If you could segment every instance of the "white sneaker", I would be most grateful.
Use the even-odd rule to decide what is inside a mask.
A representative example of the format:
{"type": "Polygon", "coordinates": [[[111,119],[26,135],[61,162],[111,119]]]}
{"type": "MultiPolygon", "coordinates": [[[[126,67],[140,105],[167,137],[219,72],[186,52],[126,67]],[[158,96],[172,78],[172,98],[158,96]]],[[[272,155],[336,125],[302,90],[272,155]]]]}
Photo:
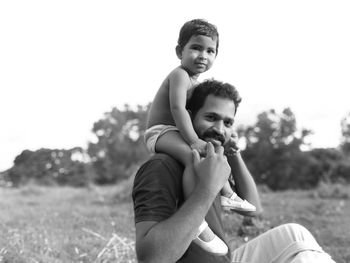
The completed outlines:
{"type": "Polygon", "coordinates": [[[224,210],[234,210],[241,211],[252,212],[256,211],[256,207],[250,203],[246,200],[243,200],[240,198],[238,196],[235,192],[230,198],[223,196],[221,196],[221,204],[224,210]]]}
{"type": "Polygon", "coordinates": [[[212,254],[219,255],[226,255],[228,252],[228,248],[226,244],[217,236],[214,233],[214,238],[210,241],[204,241],[199,238],[199,236],[208,226],[207,221],[202,221],[204,222],[200,225],[199,230],[197,236],[193,241],[195,243],[203,249],[212,254]]]}

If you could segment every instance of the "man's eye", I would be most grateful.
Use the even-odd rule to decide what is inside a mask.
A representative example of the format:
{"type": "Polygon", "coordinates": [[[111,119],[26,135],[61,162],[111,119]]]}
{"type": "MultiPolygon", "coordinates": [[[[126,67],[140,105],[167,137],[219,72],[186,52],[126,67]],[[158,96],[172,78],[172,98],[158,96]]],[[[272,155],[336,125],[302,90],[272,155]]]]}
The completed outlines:
{"type": "Polygon", "coordinates": [[[214,121],[215,119],[215,117],[213,116],[208,116],[205,118],[209,121],[214,121]]]}
{"type": "Polygon", "coordinates": [[[230,121],[226,121],[225,124],[226,127],[231,127],[233,124],[234,123],[230,121]]]}

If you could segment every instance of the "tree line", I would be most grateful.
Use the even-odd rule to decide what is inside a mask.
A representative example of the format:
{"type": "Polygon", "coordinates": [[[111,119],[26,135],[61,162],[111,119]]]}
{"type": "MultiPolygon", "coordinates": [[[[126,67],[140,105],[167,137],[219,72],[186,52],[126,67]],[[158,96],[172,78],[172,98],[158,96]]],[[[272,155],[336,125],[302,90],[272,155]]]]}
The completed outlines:
{"type": "MultiPolygon", "coordinates": [[[[87,149],[76,147],[72,149],[40,149],[36,151],[25,150],[15,158],[13,167],[0,174],[0,184],[10,184],[14,186],[18,186],[33,182],[48,185],[62,185],[85,186],[91,183],[100,184],[114,184],[128,178],[134,174],[139,165],[149,157],[143,141],[143,134],[146,128],[147,114],[150,104],[133,108],[125,104],[123,109],[113,108],[110,112],[106,112],[102,118],[93,124],[92,131],[96,138],[96,142],[89,142],[87,149]]],[[[320,182],[335,183],[333,182],[350,183],[350,112],[341,120],[340,127],[342,135],[338,148],[314,149],[305,150],[308,146],[306,138],[312,135],[312,131],[307,129],[297,130],[297,123],[295,115],[289,107],[279,113],[272,109],[263,112],[257,115],[256,122],[252,125],[237,127],[237,131],[244,148],[242,155],[248,167],[258,184],[263,184],[274,190],[278,190],[294,188],[305,189],[316,187],[320,182]]]]}

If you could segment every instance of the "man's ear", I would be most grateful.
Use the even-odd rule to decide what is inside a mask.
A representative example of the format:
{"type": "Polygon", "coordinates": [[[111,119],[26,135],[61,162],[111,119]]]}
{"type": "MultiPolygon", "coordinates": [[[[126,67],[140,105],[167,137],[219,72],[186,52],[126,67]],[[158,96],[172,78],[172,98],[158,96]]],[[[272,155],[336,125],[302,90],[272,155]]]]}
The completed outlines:
{"type": "Polygon", "coordinates": [[[176,54],[179,59],[182,59],[182,49],[178,44],[175,49],[176,50],[176,54]]]}

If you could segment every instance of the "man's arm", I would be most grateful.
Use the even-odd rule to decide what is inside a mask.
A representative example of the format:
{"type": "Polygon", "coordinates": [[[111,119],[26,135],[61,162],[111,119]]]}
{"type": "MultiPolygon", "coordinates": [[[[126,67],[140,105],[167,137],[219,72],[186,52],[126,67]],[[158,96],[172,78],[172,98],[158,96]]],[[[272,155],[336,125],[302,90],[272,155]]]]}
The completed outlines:
{"type": "Polygon", "coordinates": [[[185,252],[196,235],[199,227],[211,205],[215,197],[216,196],[209,193],[205,193],[201,190],[197,188],[190,197],[185,202],[178,211],[166,220],[161,222],[147,221],[136,223],[136,251],[139,262],[176,262],[185,252]]]}
{"type": "Polygon", "coordinates": [[[196,235],[199,227],[218,193],[228,178],[230,172],[230,168],[223,153],[223,149],[221,146],[215,153],[213,145],[210,142],[207,147],[207,156],[201,160],[197,151],[194,151],[194,164],[195,170],[198,175],[199,181],[191,195],[175,213],[167,219],[161,222],[147,221],[136,223],[136,251],[139,262],[150,262],[154,263],[161,262],[176,262],[185,252],[196,235]]]}
{"type": "Polygon", "coordinates": [[[255,182],[249,171],[246,166],[239,152],[229,155],[227,158],[229,165],[230,165],[235,182],[235,186],[237,193],[242,199],[246,199],[248,201],[256,207],[256,212],[239,212],[244,215],[254,216],[258,215],[262,212],[262,208],[259,196],[255,182]]]}

